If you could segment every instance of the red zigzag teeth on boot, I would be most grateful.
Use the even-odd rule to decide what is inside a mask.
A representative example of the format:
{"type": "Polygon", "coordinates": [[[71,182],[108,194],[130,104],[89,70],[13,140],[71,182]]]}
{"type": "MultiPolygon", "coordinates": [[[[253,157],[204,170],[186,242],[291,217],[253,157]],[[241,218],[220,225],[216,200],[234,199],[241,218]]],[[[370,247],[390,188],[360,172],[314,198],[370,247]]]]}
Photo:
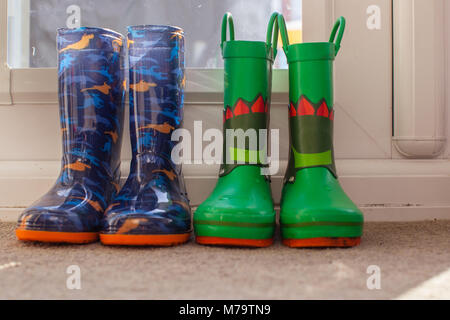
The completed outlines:
{"type": "Polygon", "coordinates": [[[263,98],[261,94],[258,94],[254,100],[250,101],[245,100],[239,97],[233,107],[228,105],[227,105],[224,110],[223,120],[225,121],[236,116],[252,113],[264,113],[268,112],[268,100],[263,98]]]}

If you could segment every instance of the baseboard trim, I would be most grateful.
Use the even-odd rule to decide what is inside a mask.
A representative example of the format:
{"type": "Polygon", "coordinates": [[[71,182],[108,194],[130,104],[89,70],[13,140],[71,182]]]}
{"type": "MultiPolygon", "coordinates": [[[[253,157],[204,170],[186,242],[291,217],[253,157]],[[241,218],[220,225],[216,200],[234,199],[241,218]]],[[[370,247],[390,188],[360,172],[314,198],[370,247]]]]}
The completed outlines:
{"type": "MultiPolygon", "coordinates": [[[[374,207],[370,208],[364,207],[360,207],[364,214],[364,218],[366,222],[410,222],[415,221],[438,220],[450,220],[450,206],[444,207],[401,207],[387,206],[385,207],[374,207]]],[[[19,216],[25,207],[19,208],[0,208],[0,222],[16,222],[19,216]]],[[[279,213],[279,208],[277,208],[277,213],[279,213]]],[[[193,212],[195,212],[195,208],[193,208],[193,212]]]]}
{"type": "MultiPolygon", "coordinates": [[[[409,221],[443,219],[450,219],[450,161],[444,160],[392,160],[363,159],[359,160],[337,160],[337,166],[343,188],[364,212],[367,221],[409,221]]],[[[47,191],[53,184],[60,168],[60,161],[0,161],[0,221],[15,221],[20,212],[47,191]]],[[[184,165],[183,169],[192,206],[198,206],[208,195],[215,185],[217,178],[218,166],[194,165],[184,165]]],[[[272,177],[272,190],[274,201],[278,206],[282,187],[282,173],[286,166],[286,161],[281,161],[279,173],[272,177]]],[[[124,161],[122,168],[123,182],[128,175],[129,161],[124,161]]]]}

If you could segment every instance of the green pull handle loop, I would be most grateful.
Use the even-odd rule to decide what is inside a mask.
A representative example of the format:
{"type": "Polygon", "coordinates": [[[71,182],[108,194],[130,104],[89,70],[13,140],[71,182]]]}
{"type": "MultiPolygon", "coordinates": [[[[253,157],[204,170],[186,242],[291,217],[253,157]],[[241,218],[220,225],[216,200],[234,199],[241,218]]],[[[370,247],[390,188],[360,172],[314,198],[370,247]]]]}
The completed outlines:
{"type": "MultiPolygon", "coordinates": [[[[336,42],[334,43],[335,47],[335,56],[338,53],[345,28],[345,18],[341,16],[337,20],[334,25],[330,36],[329,41],[333,43],[336,38],[336,42]],[[337,39],[336,37],[337,33],[337,39]]],[[[283,49],[286,55],[287,54],[289,45],[289,40],[283,15],[279,14],[278,17],[278,24],[280,31],[281,37],[283,44],[283,49]]]]}
{"type": "Polygon", "coordinates": [[[277,19],[279,14],[275,11],[271,16],[269,22],[267,31],[266,42],[267,51],[270,51],[271,47],[273,50],[273,58],[274,60],[277,54],[278,36],[279,29],[278,24],[278,19],[277,19]]]}
{"type": "Polygon", "coordinates": [[[288,51],[289,41],[289,39],[286,27],[285,20],[282,14],[278,14],[278,25],[281,36],[282,41],[283,49],[286,55],[287,55],[288,51]]]}
{"type": "Polygon", "coordinates": [[[235,38],[234,31],[234,25],[232,16],[230,12],[226,12],[228,13],[225,13],[222,20],[221,35],[221,42],[220,46],[223,53],[223,43],[228,40],[227,39],[227,25],[229,26],[230,32],[230,39],[232,42],[235,38]]]}
{"type": "Polygon", "coordinates": [[[345,18],[341,16],[336,21],[334,25],[330,36],[329,41],[333,43],[335,39],[337,33],[337,36],[335,44],[335,54],[336,56],[340,48],[340,44],[342,39],[345,28],[345,18]],[[339,32],[336,31],[338,31],[339,28],[339,32]]]}

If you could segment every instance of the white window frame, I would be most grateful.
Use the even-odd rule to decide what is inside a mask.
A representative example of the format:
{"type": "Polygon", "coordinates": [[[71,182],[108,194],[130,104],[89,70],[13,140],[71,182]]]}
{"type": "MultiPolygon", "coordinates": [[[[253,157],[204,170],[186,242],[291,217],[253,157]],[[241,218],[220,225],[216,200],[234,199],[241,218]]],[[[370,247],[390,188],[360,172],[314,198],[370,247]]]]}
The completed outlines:
{"type": "Polygon", "coordinates": [[[7,43],[8,42],[7,35],[8,26],[7,23],[7,0],[0,0],[0,105],[10,105],[12,102],[10,87],[10,82],[11,70],[7,63],[7,52],[8,48],[7,43]]]}

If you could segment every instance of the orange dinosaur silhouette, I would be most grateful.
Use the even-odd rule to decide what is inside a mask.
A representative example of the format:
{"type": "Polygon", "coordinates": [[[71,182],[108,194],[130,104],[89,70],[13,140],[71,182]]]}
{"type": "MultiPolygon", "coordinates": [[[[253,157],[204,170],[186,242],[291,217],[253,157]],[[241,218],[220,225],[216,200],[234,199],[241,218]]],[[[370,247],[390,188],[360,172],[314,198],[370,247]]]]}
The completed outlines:
{"type": "Polygon", "coordinates": [[[173,203],[178,204],[189,212],[190,210],[189,204],[188,206],[185,202],[176,200],[174,201],[173,202],[173,203]]]}
{"type": "Polygon", "coordinates": [[[90,90],[97,90],[103,93],[104,94],[109,94],[109,92],[111,88],[105,81],[103,85],[95,85],[89,88],[87,88],[81,89],[81,92],[84,92],[90,90]]]}
{"type": "Polygon", "coordinates": [[[112,208],[115,206],[119,205],[121,203],[113,203],[111,204],[106,208],[104,212],[105,212],[105,214],[112,208]]]}
{"type": "Polygon", "coordinates": [[[118,39],[116,39],[112,41],[112,45],[115,52],[120,52],[121,50],[122,44],[123,46],[122,40],[118,39]]]}
{"type": "Polygon", "coordinates": [[[120,185],[116,182],[112,182],[112,184],[116,190],[117,194],[120,190],[120,185]]]}
{"type": "Polygon", "coordinates": [[[67,164],[63,167],[63,170],[68,169],[74,170],[75,171],[79,171],[81,172],[86,170],[86,168],[90,168],[92,167],[88,165],[83,163],[78,160],[76,162],[67,164]]]}
{"type": "Polygon", "coordinates": [[[21,219],[21,222],[19,228],[20,229],[25,229],[26,227],[26,222],[33,216],[30,214],[25,216],[21,219]]]}
{"type": "Polygon", "coordinates": [[[133,219],[127,219],[122,225],[117,232],[118,234],[122,234],[127,232],[138,227],[141,222],[143,222],[147,221],[146,219],[142,218],[135,218],[133,219]]]}
{"type": "Polygon", "coordinates": [[[110,135],[114,143],[116,143],[118,139],[118,135],[116,131],[107,131],[103,133],[109,135],[110,135]]]}
{"type": "Polygon", "coordinates": [[[135,84],[131,84],[129,85],[130,89],[132,89],[138,92],[145,92],[149,90],[151,86],[152,87],[156,87],[156,84],[154,83],[150,83],[146,82],[143,80],[142,79],[139,83],[135,84]]]}
{"type": "Polygon", "coordinates": [[[176,177],[176,175],[173,171],[169,171],[165,169],[156,169],[151,172],[154,173],[160,172],[165,174],[169,179],[173,181],[176,177]]]}
{"type": "Polygon", "coordinates": [[[81,39],[81,40],[75,43],[71,44],[64,48],[59,51],[59,53],[61,53],[68,50],[81,50],[85,48],[89,45],[90,40],[94,38],[94,35],[92,34],[84,34],[81,39]]]}
{"type": "Polygon", "coordinates": [[[173,32],[170,38],[171,39],[177,38],[178,39],[182,39],[183,37],[183,36],[182,32],[176,31],[177,32],[173,32]]]}
{"type": "Polygon", "coordinates": [[[90,206],[92,206],[95,210],[99,212],[103,210],[103,209],[99,203],[98,201],[89,200],[83,197],[74,197],[72,198],[79,199],[83,200],[87,202],[88,202],[90,206]]]}
{"type": "Polygon", "coordinates": [[[134,43],[135,41],[128,39],[127,40],[127,48],[130,48],[130,45],[134,43]]]}
{"type": "Polygon", "coordinates": [[[166,134],[170,133],[171,131],[175,129],[175,128],[166,122],[163,123],[165,124],[149,124],[145,126],[137,128],[139,129],[137,130],[150,129],[148,128],[153,129],[159,132],[166,134]]]}

